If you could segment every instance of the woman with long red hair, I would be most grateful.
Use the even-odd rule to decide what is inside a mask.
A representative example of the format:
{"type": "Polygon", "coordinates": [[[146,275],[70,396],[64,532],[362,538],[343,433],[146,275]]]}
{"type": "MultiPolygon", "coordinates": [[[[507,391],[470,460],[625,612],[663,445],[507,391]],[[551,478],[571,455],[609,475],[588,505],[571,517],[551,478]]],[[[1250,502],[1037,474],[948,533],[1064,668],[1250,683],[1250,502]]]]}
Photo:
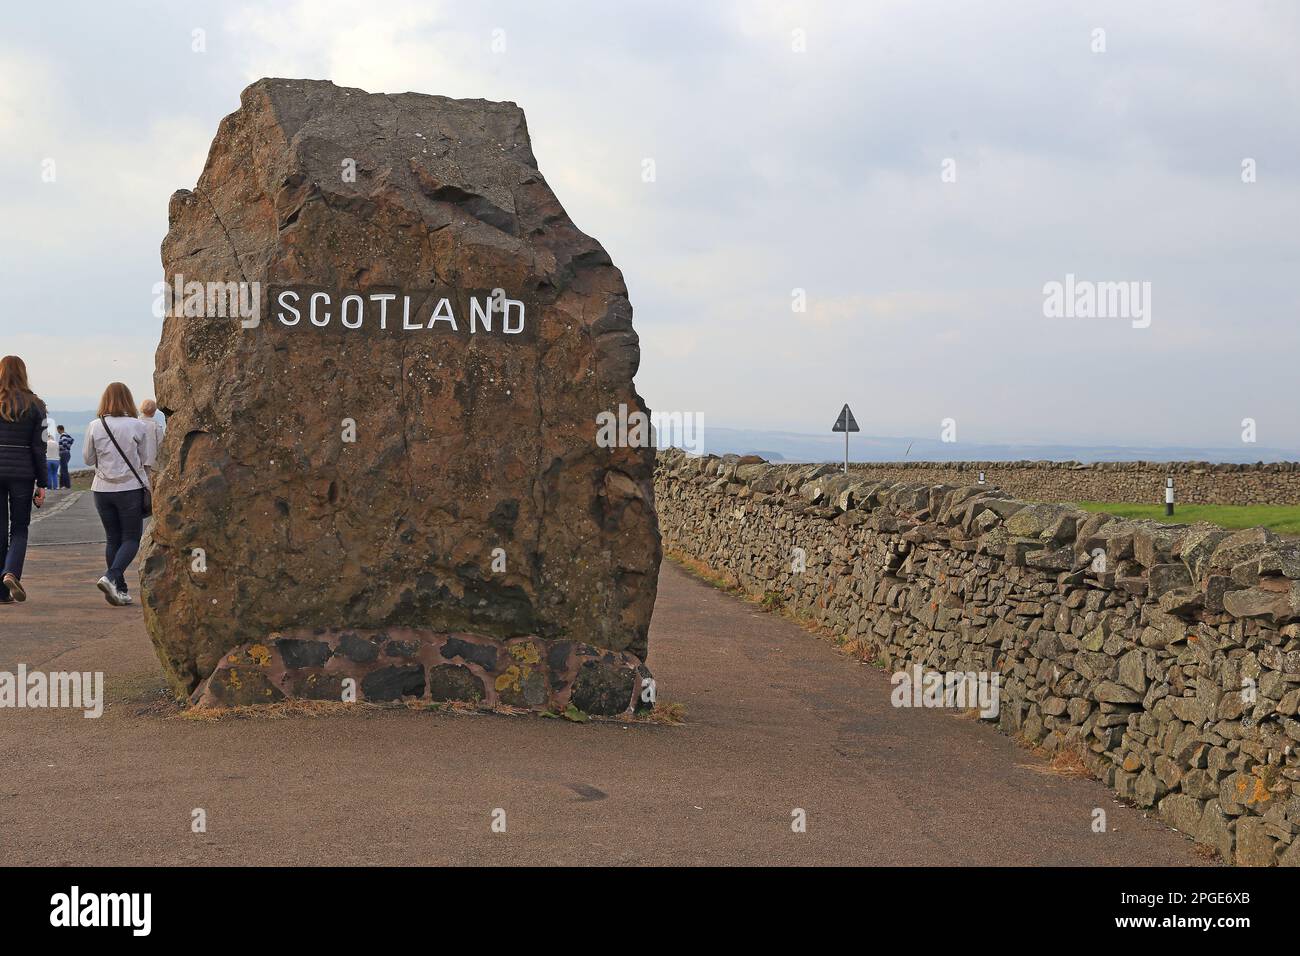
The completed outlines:
{"type": "Polygon", "coordinates": [[[48,484],[44,433],[47,415],[45,405],[30,389],[25,363],[17,356],[0,357],[0,565],[0,605],[26,600],[27,595],[22,583],[32,506],[41,507],[48,484]]]}

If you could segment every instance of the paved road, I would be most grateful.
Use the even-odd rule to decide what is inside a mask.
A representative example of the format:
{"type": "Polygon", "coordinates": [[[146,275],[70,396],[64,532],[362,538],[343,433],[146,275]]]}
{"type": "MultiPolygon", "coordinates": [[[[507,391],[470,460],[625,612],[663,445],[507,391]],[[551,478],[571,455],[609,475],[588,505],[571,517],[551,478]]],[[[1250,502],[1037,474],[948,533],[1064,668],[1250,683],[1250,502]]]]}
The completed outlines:
{"type": "Polygon", "coordinates": [[[60,490],[48,493],[46,503],[42,508],[34,510],[31,533],[31,547],[40,547],[81,543],[103,543],[105,536],[94,507],[93,495],[88,491],[60,490]]]}
{"type": "Polygon", "coordinates": [[[55,542],[86,540],[87,495],[61,513],[40,521],[26,576],[31,601],[0,608],[0,669],[105,670],[110,705],[97,721],[66,711],[0,710],[0,864],[451,864],[1197,864],[1184,837],[1115,802],[1099,783],[1044,773],[1044,764],[987,726],[938,711],[893,709],[886,674],[850,660],[797,626],[709,588],[665,564],[649,646],[662,697],[686,705],[688,721],[682,727],[596,722],[580,725],[542,718],[371,711],[339,717],[200,723],[163,716],[156,705],[163,684],[137,608],[110,608],[92,586],[103,566],[100,546],[55,542]],[[1108,832],[1092,832],[1094,807],[1108,813],[1108,832]],[[806,810],[807,832],[791,832],[793,809],[806,810]],[[207,833],[191,832],[192,811],[206,812],[207,833]],[[492,813],[505,810],[506,833],[491,832],[492,813]]]}

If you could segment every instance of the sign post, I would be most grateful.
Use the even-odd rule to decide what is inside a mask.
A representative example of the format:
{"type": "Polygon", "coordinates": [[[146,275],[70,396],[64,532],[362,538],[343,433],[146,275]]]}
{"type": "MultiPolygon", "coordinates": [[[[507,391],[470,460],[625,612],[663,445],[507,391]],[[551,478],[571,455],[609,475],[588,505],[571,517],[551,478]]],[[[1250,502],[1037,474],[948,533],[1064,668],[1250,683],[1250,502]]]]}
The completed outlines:
{"type": "Polygon", "coordinates": [[[860,429],[847,403],[843,407],[833,427],[832,432],[844,432],[845,438],[844,474],[848,475],[849,449],[848,436],[849,432],[858,432],[860,429]]]}

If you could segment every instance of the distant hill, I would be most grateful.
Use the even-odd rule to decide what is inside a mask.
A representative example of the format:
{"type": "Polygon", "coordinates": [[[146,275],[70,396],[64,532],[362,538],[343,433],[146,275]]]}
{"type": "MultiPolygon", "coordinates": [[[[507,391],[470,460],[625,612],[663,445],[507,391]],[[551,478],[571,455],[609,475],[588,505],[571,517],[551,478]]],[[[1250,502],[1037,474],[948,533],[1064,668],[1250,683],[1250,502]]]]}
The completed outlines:
{"type": "Polygon", "coordinates": [[[48,414],[54,421],[56,425],[63,425],[67,431],[79,440],[84,434],[89,424],[96,416],[94,410],[78,411],[65,411],[51,410],[48,414]]]}
{"type": "MultiPolygon", "coordinates": [[[[1105,461],[1203,461],[1237,463],[1300,460],[1300,450],[1251,445],[1233,447],[1191,446],[1100,446],[1053,444],[946,443],[932,439],[881,437],[857,433],[850,435],[850,457],[852,461],[995,461],[1046,460],[1090,462],[1105,461]]],[[[815,462],[843,460],[843,434],[816,435],[794,432],[755,430],[708,426],[703,429],[705,454],[756,454],[769,461],[815,462]]],[[[50,412],[55,421],[79,439],[95,416],[94,410],[50,412]]]]}
{"type": "MultiPolygon", "coordinates": [[[[80,448],[80,443],[90,422],[96,418],[95,410],[69,411],[51,410],[48,414],[54,421],[55,425],[63,425],[66,431],[74,436],[78,441],[76,448],[80,448]]],[[[78,455],[75,460],[80,460],[78,455]]]]}
{"type": "MultiPolygon", "coordinates": [[[[1098,446],[1059,444],[947,443],[932,439],[881,437],[855,433],[850,436],[849,456],[852,461],[996,461],[1045,460],[1090,462],[1107,461],[1201,461],[1239,463],[1300,460],[1300,450],[1243,444],[1235,447],[1192,446],[1098,446]]],[[[757,454],[769,460],[808,461],[843,461],[844,435],[828,433],[824,435],[706,426],[703,431],[705,454],[757,454]]]]}

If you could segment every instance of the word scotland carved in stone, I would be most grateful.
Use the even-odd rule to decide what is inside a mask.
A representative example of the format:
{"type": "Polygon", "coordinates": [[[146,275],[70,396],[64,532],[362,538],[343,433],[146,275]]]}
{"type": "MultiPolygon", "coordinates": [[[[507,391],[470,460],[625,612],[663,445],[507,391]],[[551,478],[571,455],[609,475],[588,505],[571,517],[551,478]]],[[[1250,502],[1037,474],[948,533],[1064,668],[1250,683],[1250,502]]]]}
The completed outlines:
{"type": "Polygon", "coordinates": [[[412,293],[399,290],[372,289],[365,292],[338,292],[309,288],[274,289],[270,289],[271,319],[274,326],[310,331],[333,328],[349,330],[412,332],[498,336],[506,340],[530,341],[527,307],[523,300],[506,297],[502,291],[477,293],[443,289],[412,293]]]}
{"type": "Polygon", "coordinates": [[[672,451],[660,454],[656,479],[660,521],[668,547],[703,561],[756,595],[814,617],[896,671],[919,665],[927,671],[1000,674],[999,727],[1052,751],[1076,751],[1088,769],[1112,788],[1238,864],[1300,866],[1300,545],[1261,528],[1232,532],[1208,524],[1170,525],[1089,513],[1067,505],[1029,503],[988,487],[872,479],[828,465],[772,465],[755,458],[699,458],[672,451]]]}
{"type": "Polygon", "coordinates": [[[660,554],[652,484],[653,447],[603,447],[594,440],[598,414],[622,406],[646,410],[632,383],[640,355],[625,284],[601,245],[576,229],[537,169],[522,112],[514,104],[410,94],[380,95],[318,81],[266,79],[246,89],[239,110],[223,120],[196,188],[173,195],[163,257],[167,283],[244,284],[260,289],[256,321],[200,319],[169,309],[157,355],[156,390],[169,421],[155,492],[156,516],[143,570],[145,622],[177,689],[204,703],[232,705],[297,696],[340,699],[353,686],[358,700],[422,699],[620,714],[648,705],[644,662],[660,554]]]}

